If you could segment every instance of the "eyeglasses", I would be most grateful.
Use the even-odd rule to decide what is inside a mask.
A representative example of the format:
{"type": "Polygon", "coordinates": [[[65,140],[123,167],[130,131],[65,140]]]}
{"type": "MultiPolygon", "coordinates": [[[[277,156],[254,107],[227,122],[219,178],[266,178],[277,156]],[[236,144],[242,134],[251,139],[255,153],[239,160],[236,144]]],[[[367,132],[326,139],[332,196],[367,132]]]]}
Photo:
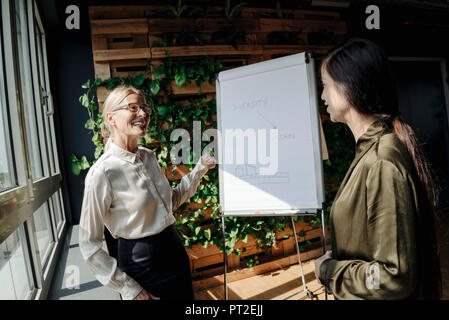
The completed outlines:
{"type": "Polygon", "coordinates": [[[136,103],[132,103],[128,104],[124,104],[126,105],[119,106],[113,109],[112,111],[117,111],[117,110],[125,108],[131,112],[137,114],[141,109],[145,112],[146,116],[150,116],[152,112],[152,110],[150,106],[146,104],[142,105],[140,105],[136,103]]]}

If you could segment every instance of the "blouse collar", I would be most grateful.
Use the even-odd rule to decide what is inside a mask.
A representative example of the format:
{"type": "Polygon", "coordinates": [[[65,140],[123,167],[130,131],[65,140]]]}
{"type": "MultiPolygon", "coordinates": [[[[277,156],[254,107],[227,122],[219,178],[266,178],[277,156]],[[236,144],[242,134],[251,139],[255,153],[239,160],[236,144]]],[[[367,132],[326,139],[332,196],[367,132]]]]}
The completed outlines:
{"type": "Polygon", "coordinates": [[[392,131],[392,126],[391,121],[388,120],[378,119],[371,124],[368,128],[366,132],[361,136],[359,138],[356,145],[356,153],[363,152],[379,139],[383,135],[392,131]]]}
{"type": "Polygon", "coordinates": [[[139,147],[136,153],[130,152],[118,146],[111,141],[110,142],[109,149],[112,154],[117,157],[131,163],[134,163],[140,159],[140,149],[139,147]]]}

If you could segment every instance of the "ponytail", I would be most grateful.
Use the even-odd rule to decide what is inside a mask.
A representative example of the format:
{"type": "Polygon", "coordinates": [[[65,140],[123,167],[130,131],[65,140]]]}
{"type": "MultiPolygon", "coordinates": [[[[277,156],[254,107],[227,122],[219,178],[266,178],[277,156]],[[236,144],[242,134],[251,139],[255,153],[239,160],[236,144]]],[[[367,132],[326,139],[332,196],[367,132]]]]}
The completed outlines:
{"type": "Polygon", "coordinates": [[[419,254],[419,259],[418,263],[424,278],[422,289],[422,294],[424,298],[441,299],[442,289],[441,274],[439,256],[439,250],[437,238],[437,226],[436,222],[440,220],[436,214],[435,209],[438,199],[438,192],[431,174],[430,166],[420,146],[415,133],[411,126],[404,121],[400,116],[395,116],[392,122],[395,134],[406,148],[410,156],[413,163],[422,188],[427,197],[427,201],[424,205],[416,224],[421,230],[414,230],[417,235],[417,247],[419,254]]]}
{"type": "Polygon", "coordinates": [[[433,179],[431,173],[430,166],[419,144],[419,142],[412,127],[399,116],[396,116],[393,121],[394,132],[405,147],[410,155],[417,173],[419,179],[426,192],[427,197],[432,206],[436,205],[438,201],[438,193],[433,179]]]}

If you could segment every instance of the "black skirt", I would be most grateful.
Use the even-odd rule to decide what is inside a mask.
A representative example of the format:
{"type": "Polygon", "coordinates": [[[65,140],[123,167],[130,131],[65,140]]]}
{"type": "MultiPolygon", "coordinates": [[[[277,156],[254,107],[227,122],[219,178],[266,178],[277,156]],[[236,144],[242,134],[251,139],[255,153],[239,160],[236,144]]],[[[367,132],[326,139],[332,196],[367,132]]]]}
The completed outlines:
{"type": "Polygon", "coordinates": [[[139,239],[135,239],[131,240],[120,238],[118,242],[118,268],[136,281],[151,294],[163,300],[194,300],[189,259],[180,237],[174,225],[171,225],[158,234],[139,239]]]}

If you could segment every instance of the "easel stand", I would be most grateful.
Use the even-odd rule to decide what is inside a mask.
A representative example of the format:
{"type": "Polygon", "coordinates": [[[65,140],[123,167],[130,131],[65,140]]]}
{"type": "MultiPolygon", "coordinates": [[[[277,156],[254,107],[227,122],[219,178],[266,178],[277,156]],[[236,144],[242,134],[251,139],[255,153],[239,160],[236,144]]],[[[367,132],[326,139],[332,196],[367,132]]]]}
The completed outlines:
{"type": "MultiPolygon", "coordinates": [[[[305,292],[310,299],[313,299],[314,295],[307,287],[305,280],[300,253],[298,241],[297,234],[294,221],[293,216],[304,215],[311,215],[307,213],[291,214],[291,218],[292,228],[294,233],[297,253],[302,283],[302,290],[295,293],[284,299],[287,300],[298,294],[305,292]]],[[[227,258],[226,247],[225,224],[225,215],[221,212],[222,221],[223,243],[224,267],[224,299],[227,300],[227,281],[226,277],[227,273],[227,258]]],[[[324,214],[324,210],[321,209],[316,212],[317,214],[321,213],[322,233],[323,239],[323,254],[327,253],[326,252],[326,242],[325,229],[324,214]]],[[[325,298],[327,301],[327,293],[325,290],[325,298]]],[[[265,217],[271,215],[262,215],[265,217]]],[[[279,214],[275,216],[280,216],[279,214]]]]}

